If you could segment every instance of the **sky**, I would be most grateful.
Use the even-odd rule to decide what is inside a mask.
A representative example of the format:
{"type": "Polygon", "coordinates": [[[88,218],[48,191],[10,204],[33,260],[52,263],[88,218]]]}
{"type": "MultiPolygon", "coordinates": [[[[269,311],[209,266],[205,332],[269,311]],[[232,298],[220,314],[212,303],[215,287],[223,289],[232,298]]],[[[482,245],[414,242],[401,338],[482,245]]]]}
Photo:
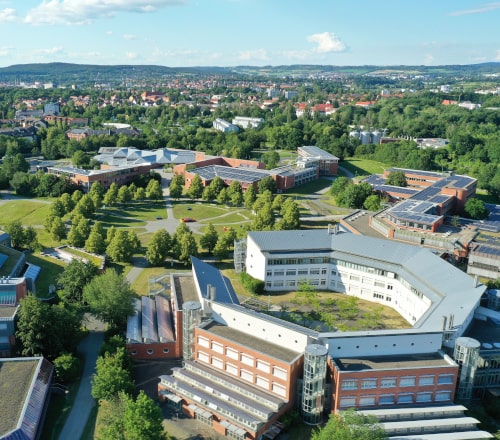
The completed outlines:
{"type": "Polygon", "coordinates": [[[149,64],[173,67],[208,66],[323,64],[340,66],[375,65],[422,65],[473,64],[500,60],[500,2],[464,0],[127,0],[0,0],[0,68],[16,64],[58,62],[107,65],[126,64],[140,65],[149,64]]]}

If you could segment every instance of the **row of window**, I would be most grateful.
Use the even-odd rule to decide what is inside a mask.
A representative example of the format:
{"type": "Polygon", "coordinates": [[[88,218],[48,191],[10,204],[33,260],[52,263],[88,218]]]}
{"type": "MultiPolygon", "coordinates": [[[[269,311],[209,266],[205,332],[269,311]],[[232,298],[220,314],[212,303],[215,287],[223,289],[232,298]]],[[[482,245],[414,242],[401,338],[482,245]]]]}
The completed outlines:
{"type": "Polygon", "coordinates": [[[360,388],[362,389],[381,388],[405,387],[422,386],[429,386],[437,384],[440,385],[446,385],[453,384],[454,378],[454,374],[441,374],[436,377],[435,375],[422,375],[417,378],[416,376],[405,376],[398,378],[394,377],[388,378],[382,378],[346,379],[342,380],[341,387],[342,390],[352,390],[360,388]]]}
{"type": "Polygon", "coordinates": [[[362,396],[358,398],[355,396],[349,396],[341,397],[339,403],[339,407],[343,408],[350,407],[375,406],[401,404],[425,403],[432,402],[445,402],[453,400],[451,391],[439,391],[434,394],[430,392],[409,393],[380,395],[362,396]]]}
{"type": "Polygon", "coordinates": [[[272,271],[273,270],[266,270],[266,277],[272,277],[295,276],[322,275],[327,275],[327,268],[317,268],[305,269],[301,269],[288,269],[286,270],[280,269],[272,271]]]}

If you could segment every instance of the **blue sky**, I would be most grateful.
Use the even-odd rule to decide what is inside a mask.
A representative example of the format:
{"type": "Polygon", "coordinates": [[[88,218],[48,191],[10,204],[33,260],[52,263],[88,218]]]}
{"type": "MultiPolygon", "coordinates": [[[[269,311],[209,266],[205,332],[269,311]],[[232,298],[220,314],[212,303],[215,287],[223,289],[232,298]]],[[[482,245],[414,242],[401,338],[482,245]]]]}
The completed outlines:
{"type": "Polygon", "coordinates": [[[421,65],[468,64],[500,60],[500,3],[469,0],[183,0],[0,0],[0,67],[27,63],[64,62],[94,64],[151,64],[169,66],[210,66],[309,64],[354,65],[374,64],[383,65],[421,65]]]}

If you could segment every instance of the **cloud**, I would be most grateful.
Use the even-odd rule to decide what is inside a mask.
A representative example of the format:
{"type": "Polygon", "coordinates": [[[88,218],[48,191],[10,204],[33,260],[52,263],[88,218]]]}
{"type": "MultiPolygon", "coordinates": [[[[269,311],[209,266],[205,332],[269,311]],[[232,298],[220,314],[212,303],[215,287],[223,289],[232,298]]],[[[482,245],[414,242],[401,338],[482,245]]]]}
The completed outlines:
{"type": "Polygon", "coordinates": [[[136,35],[130,34],[125,34],[121,37],[123,37],[123,39],[128,40],[134,40],[136,39],[136,35]]]}
{"type": "Polygon", "coordinates": [[[0,10],[0,23],[5,22],[12,22],[16,20],[17,19],[16,14],[16,10],[11,8],[6,8],[2,10],[0,10]]]}
{"type": "Polygon", "coordinates": [[[184,4],[186,0],[43,0],[39,6],[30,10],[24,19],[25,23],[36,25],[46,24],[51,25],[59,24],[72,25],[78,25],[89,24],[95,19],[112,17],[120,13],[150,13],[167,6],[184,4]]]}
{"type": "Polygon", "coordinates": [[[55,55],[63,53],[64,51],[62,47],[54,47],[52,48],[42,49],[38,49],[34,51],[37,55],[55,55]]]}
{"type": "Polygon", "coordinates": [[[317,46],[314,50],[315,52],[320,53],[341,52],[346,50],[345,44],[333,33],[325,32],[311,35],[307,37],[307,41],[313,43],[317,44],[317,46]]]}
{"type": "Polygon", "coordinates": [[[11,47],[9,47],[3,46],[5,47],[0,47],[0,57],[6,57],[11,55],[12,51],[15,48],[11,47]]]}
{"type": "Polygon", "coordinates": [[[259,60],[269,60],[269,57],[266,50],[262,49],[258,49],[254,50],[240,51],[238,57],[240,60],[247,61],[256,59],[259,60]]]}
{"type": "Polygon", "coordinates": [[[477,8],[472,9],[455,11],[448,14],[448,15],[453,16],[457,16],[474,14],[478,14],[490,12],[495,10],[500,9],[500,2],[494,2],[490,3],[487,3],[477,7],[477,8]]]}
{"type": "Polygon", "coordinates": [[[136,59],[138,55],[136,54],[138,53],[131,52],[127,52],[126,54],[126,58],[131,60],[136,59]]]}

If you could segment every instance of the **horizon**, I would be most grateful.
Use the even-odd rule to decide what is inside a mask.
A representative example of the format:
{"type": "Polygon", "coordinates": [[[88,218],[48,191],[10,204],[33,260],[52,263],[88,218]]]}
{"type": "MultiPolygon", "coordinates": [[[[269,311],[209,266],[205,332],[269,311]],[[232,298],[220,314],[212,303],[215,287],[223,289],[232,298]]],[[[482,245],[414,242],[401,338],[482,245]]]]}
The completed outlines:
{"type": "Polygon", "coordinates": [[[26,0],[22,2],[11,0],[0,0],[0,68],[14,65],[62,62],[72,64],[101,65],[152,65],[164,67],[235,67],[239,66],[266,67],[295,65],[358,66],[419,66],[468,65],[500,61],[500,34],[493,32],[500,20],[500,3],[471,0],[457,0],[450,4],[428,0],[408,4],[393,0],[381,2],[358,0],[351,2],[303,2],[299,0],[197,0],[26,0]]]}

